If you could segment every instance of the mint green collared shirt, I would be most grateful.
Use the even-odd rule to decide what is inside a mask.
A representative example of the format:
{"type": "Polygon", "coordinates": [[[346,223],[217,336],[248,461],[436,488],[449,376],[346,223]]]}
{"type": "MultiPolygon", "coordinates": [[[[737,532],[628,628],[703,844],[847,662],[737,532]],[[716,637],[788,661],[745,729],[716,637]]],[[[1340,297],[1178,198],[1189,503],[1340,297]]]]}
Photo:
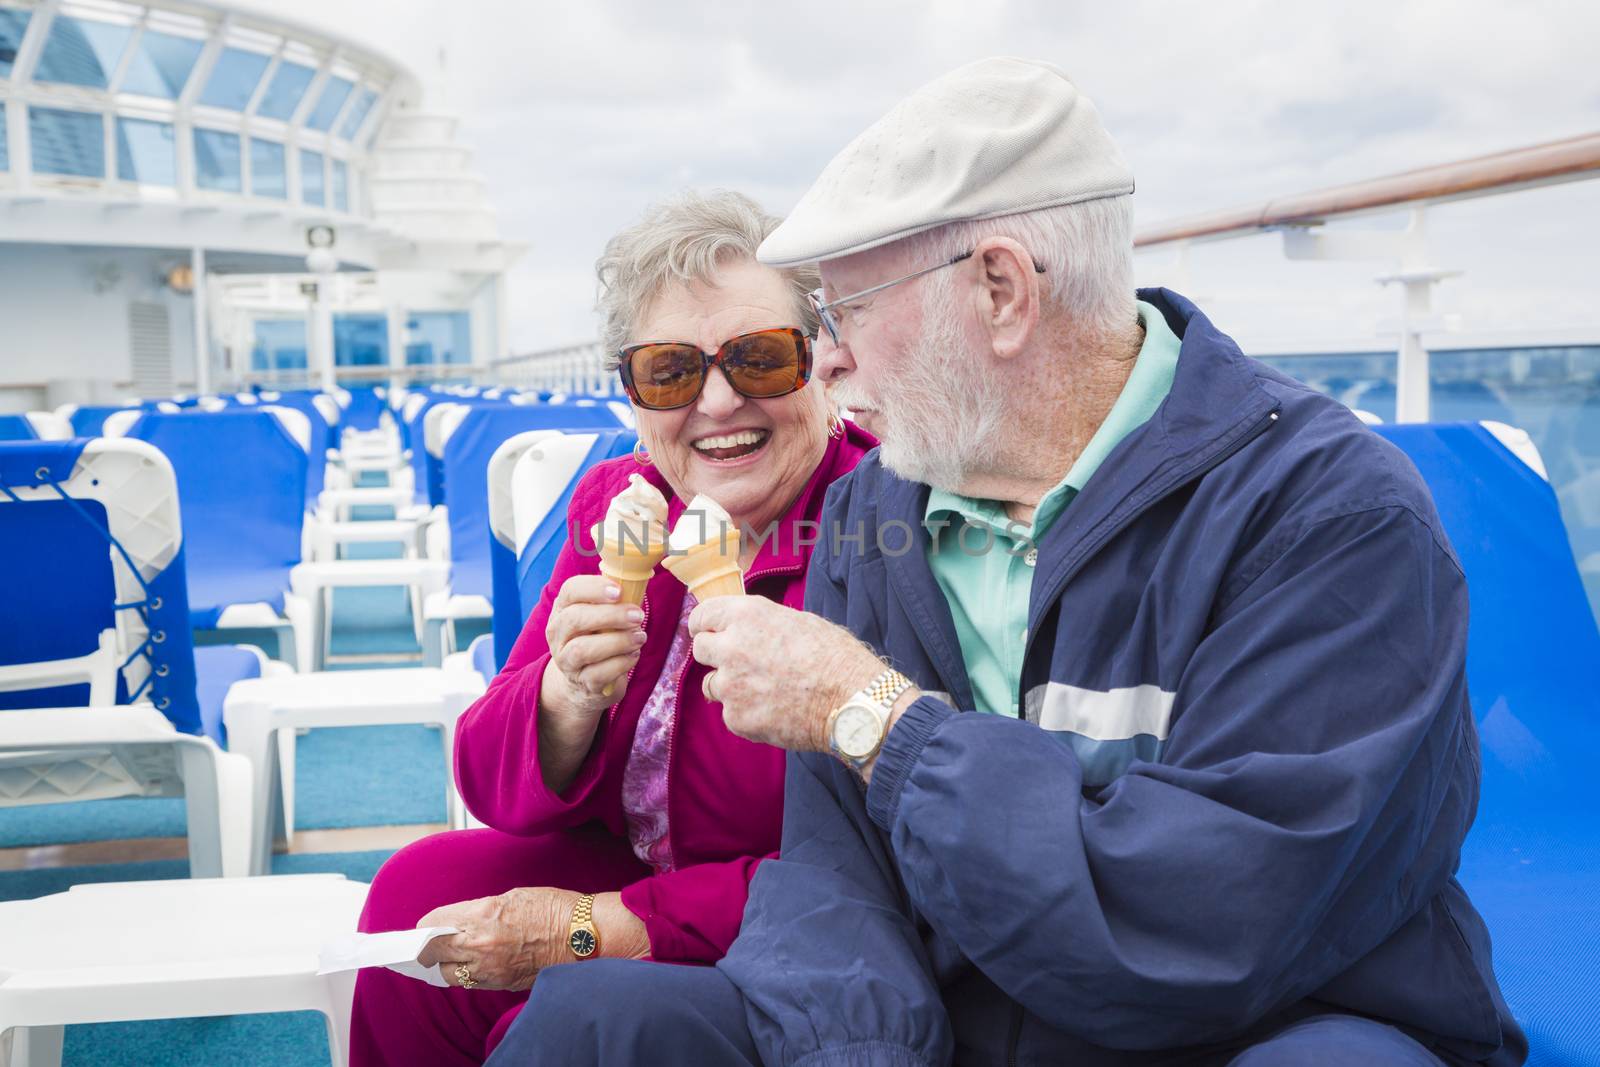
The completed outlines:
{"type": "Polygon", "coordinates": [[[1171,390],[1181,343],[1154,306],[1140,300],[1136,307],[1146,335],[1128,379],[1110,412],[1064,478],[1040,500],[1030,525],[1010,519],[999,502],[965,497],[938,489],[931,489],[923,521],[930,529],[929,565],[949,606],[978,711],[1019,716],[1019,691],[1036,551],[1026,550],[1044,535],[1102,464],[1103,460],[1126,436],[1150,419],[1171,390]]]}

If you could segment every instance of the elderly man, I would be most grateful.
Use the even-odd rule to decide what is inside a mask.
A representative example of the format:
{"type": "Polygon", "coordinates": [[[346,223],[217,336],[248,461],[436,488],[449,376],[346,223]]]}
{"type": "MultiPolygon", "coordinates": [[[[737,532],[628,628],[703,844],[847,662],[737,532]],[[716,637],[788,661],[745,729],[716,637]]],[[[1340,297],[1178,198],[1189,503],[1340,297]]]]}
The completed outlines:
{"type": "Polygon", "coordinates": [[[715,669],[705,684],[737,734],[789,748],[782,856],[755,875],[740,937],[716,970],[599,962],[546,974],[495,1062],[746,1064],[1520,1064],[1527,1047],[1496,986],[1486,929],[1452,872],[1475,809],[1479,769],[1464,674],[1468,598],[1458,564],[1416,470],[1339,405],[1250,360],[1192,304],[1167,291],[1132,289],[1130,172],[1087,99],[1054,67],[1006,58],[971,64],[919,90],[844,149],[760,252],[771,265],[821,262],[823,335],[816,371],[883,444],[830,493],[803,614],[754,597],[708,600],[691,617],[696,657],[715,669]]]}

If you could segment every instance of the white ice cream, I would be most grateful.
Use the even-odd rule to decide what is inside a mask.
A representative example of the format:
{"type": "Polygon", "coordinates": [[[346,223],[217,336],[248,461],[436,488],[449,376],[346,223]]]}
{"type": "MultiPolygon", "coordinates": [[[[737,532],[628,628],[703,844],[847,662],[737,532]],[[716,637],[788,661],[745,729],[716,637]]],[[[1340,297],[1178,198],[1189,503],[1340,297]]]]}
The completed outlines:
{"type": "Polygon", "coordinates": [[[715,540],[727,533],[735,531],[736,527],[727,511],[710,497],[700,494],[694,498],[680,517],[670,534],[669,549],[675,553],[681,553],[704,542],[715,540]]]}
{"type": "Polygon", "coordinates": [[[651,551],[658,551],[666,536],[667,502],[659,490],[638,474],[631,474],[628,486],[611,499],[605,519],[591,532],[597,546],[608,540],[613,544],[621,545],[625,551],[637,552],[640,545],[651,551]]]}

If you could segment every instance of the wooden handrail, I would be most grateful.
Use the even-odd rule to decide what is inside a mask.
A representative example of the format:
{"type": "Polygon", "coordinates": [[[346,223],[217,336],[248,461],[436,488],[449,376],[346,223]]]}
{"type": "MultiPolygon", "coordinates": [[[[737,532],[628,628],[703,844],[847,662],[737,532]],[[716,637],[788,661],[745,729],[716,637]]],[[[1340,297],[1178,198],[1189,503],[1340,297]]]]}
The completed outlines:
{"type": "Polygon", "coordinates": [[[1271,199],[1258,206],[1223,210],[1158,224],[1140,230],[1135,237],[1135,247],[1146,248],[1182,240],[1215,239],[1277,226],[1310,224],[1336,217],[1421,202],[1440,202],[1498,193],[1514,189],[1600,176],[1600,131],[1568,139],[1412,170],[1387,176],[1271,199]]]}

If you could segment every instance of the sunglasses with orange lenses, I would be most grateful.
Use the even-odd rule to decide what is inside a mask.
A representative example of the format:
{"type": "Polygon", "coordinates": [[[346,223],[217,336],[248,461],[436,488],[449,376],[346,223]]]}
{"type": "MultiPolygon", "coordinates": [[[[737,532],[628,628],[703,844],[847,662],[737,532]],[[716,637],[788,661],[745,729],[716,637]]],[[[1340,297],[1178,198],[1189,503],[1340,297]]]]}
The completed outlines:
{"type": "Polygon", "coordinates": [[[670,410],[690,405],[700,396],[712,365],[718,366],[732,389],[744,397],[758,399],[776,398],[800,390],[809,380],[812,363],[811,340],[797,328],[773,328],[740,335],[727,340],[712,354],[686,342],[648,342],[621,349],[619,373],[630,400],[643,409],[670,410]]]}

